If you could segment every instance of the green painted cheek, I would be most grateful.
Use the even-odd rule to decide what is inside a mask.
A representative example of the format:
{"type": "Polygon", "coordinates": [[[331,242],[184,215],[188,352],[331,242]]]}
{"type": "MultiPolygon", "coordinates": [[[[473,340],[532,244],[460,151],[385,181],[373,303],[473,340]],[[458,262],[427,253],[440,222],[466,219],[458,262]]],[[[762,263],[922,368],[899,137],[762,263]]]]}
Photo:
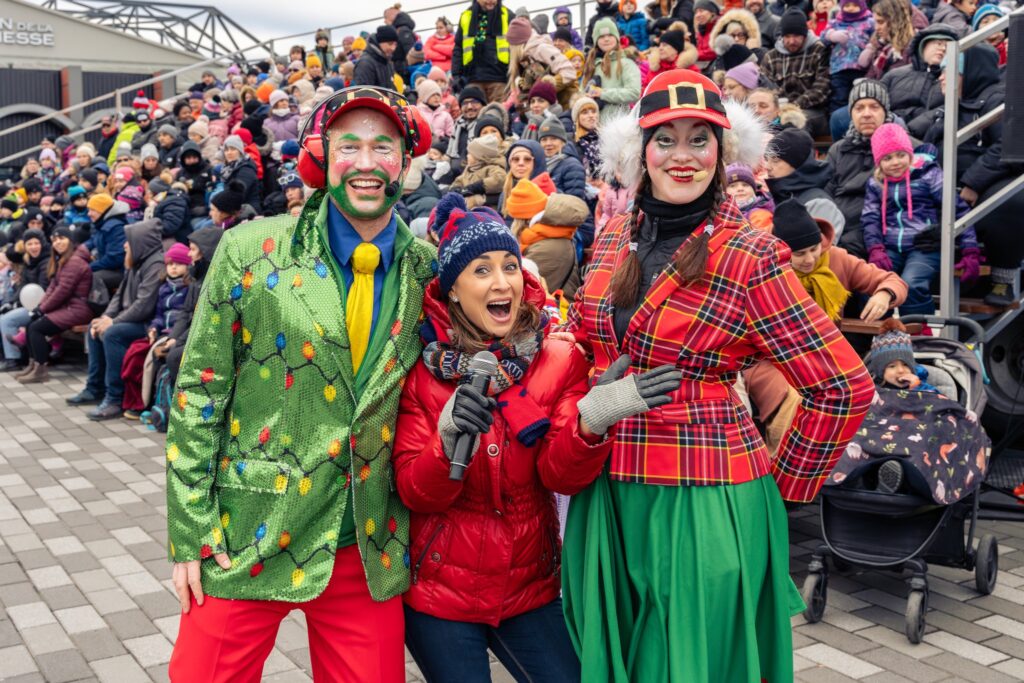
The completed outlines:
{"type": "Polygon", "coordinates": [[[356,209],[349,195],[344,180],[340,184],[328,186],[328,191],[338,207],[344,214],[359,219],[367,220],[380,217],[392,209],[395,204],[401,199],[401,189],[392,197],[385,196],[383,200],[376,208],[369,210],[356,209]]]}

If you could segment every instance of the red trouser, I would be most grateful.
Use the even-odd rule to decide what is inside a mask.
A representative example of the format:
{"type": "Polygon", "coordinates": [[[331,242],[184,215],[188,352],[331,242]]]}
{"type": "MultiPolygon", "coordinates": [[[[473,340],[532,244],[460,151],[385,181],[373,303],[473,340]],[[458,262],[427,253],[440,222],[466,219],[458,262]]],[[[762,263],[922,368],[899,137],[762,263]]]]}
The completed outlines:
{"type": "Polygon", "coordinates": [[[259,682],[265,662],[274,645],[280,622],[295,607],[304,612],[308,629],[313,678],[318,683],[405,683],[404,618],[401,596],[379,603],[371,599],[358,550],[354,545],[338,550],[331,579],[322,595],[304,604],[279,601],[233,600],[206,596],[202,607],[198,606],[193,596],[190,612],[182,615],[177,640],[169,664],[169,678],[176,683],[228,682],[235,683],[259,682]]]}

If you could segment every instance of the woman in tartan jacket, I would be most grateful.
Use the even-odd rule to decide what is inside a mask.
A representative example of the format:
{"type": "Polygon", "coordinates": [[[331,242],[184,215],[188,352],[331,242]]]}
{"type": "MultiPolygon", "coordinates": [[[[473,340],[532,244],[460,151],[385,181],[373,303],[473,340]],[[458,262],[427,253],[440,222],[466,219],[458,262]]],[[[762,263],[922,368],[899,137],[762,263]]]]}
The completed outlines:
{"type": "Polygon", "coordinates": [[[730,126],[718,89],[708,78],[687,70],[674,70],[653,79],[633,113],[634,148],[615,158],[640,160],[633,213],[613,218],[597,242],[592,266],[569,314],[568,330],[592,350],[597,374],[623,354],[631,356],[633,374],[669,363],[682,370],[683,383],[668,405],[618,421],[610,462],[604,474],[571,502],[564,546],[563,583],[565,616],[587,681],[783,682],[793,679],[790,617],[804,607],[789,575],[786,503],[810,502],[860,424],[872,396],[871,381],[860,359],[806,292],[789,266],[789,248],[768,234],[751,229],[725,192],[722,134],[730,126]],[[739,371],[762,358],[771,360],[803,397],[792,428],[772,462],[750,416],[731,387],[739,371]]]}

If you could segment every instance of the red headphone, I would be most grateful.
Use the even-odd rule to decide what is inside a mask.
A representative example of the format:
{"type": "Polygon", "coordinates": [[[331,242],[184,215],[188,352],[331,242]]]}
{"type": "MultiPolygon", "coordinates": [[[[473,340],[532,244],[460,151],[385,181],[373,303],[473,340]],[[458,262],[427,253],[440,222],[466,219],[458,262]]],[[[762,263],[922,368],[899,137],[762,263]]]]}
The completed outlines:
{"type": "Polygon", "coordinates": [[[414,157],[425,154],[431,147],[431,134],[429,126],[419,111],[405,98],[395,91],[377,87],[357,86],[338,91],[319,104],[307,117],[299,133],[300,149],[296,164],[296,169],[304,184],[315,189],[322,189],[326,184],[326,158],[324,146],[324,133],[338,116],[346,111],[357,108],[371,108],[390,116],[403,133],[405,150],[414,157]]]}

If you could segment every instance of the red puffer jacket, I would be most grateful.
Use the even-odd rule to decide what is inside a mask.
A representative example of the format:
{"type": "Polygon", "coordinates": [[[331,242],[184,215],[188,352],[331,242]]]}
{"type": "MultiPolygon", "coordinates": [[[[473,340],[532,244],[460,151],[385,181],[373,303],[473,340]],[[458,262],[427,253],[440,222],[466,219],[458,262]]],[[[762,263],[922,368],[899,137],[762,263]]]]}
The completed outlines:
{"type": "MultiPolygon", "coordinates": [[[[437,379],[419,362],[408,375],[400,404],[393,461],[399,494],[411,511],[411,560],[412,584],[404,599],[412,609],[443,619],[498,625],[502,620],[538,608],[557,598],[560,591],[560,543],[553,491],[573,495],[591,483],[600,472],[610,451],[611,439],[592,446],[579,435],[577,401],[587,392],[589,365],[572,343],[547,339],[520,383],[552,422],[546,436],[531,448],[521,444],[497,410],[490,431],[481,436],[480,444],[462,482],[448,480],[450,466],[436,429],[441,411],[455,389],[455,384],[437,379]]],[[[424,304],[436,330],[449,328],[447,310],[437,297],[439,289],[436,280],[428,289],[424,304]]],[[[526,299],[543,305],[544,293],[528,274],[526,299]]]]}

